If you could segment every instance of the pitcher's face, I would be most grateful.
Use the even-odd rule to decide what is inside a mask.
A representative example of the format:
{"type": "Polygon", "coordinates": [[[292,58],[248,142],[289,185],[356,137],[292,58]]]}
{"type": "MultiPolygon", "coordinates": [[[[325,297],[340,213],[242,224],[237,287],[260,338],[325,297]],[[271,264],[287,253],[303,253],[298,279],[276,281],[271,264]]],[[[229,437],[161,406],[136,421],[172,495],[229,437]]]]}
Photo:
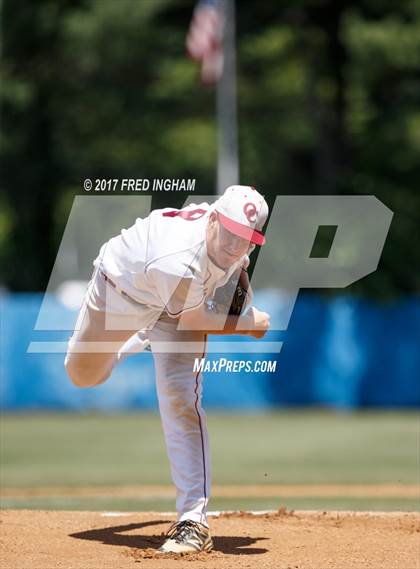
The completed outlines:
{"type": "Polygon", "coordinates": [[[207,230],[207,251],[210,258],[217,266],[223,269],[227,269],[235,263],[252,249],[252,244],[247,240],[235,235],[229,231],[222,225],[218,219],[217,212],[213,212],[210,217],[207,230]]]}

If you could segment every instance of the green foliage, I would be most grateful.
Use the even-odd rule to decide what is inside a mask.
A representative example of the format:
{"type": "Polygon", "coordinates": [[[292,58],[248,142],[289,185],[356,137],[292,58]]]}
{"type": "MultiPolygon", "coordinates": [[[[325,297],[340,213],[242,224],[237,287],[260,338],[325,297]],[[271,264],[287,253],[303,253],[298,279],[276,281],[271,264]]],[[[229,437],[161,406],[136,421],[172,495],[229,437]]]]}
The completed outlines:
{"type": "MultiPolygon", "coordinates": [[[[197,178],[196,193],[212,194],[216,179],[217,142],[214,91],[199,85],[197,66],[185,57],[185,37],[195,2],[179,0],[58,0],[2,0],[3,22],[0,157],[3,170],[0,251],[2,270],[0,281],[15,290],[45,290],[73,196],[81,193],[84,177],[144,177],[197,178]]],[[[407,0],[396,3],[386,0],[280,2],[274,1],[238,3],[237,16],[239,135],[242,183],[252,183],[264,192],[272,204],[277,194],[374,194],[396,213],[378,271],[348,290],[383,298],[416,291],[416,274],[410,267],[417,262],[414,244],[418,225],[420,164],[420,12],[417,2],[407,0]]],[[[153,206],[180,205],[185,196],[164,194],[153,195],[153,206]]]]}

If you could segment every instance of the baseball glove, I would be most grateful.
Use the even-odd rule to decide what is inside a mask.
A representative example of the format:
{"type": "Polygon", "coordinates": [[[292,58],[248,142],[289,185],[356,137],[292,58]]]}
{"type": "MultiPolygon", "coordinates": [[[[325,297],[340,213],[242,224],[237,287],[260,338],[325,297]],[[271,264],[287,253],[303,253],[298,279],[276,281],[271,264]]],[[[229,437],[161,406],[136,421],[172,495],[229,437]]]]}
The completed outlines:
{"type": "Polygon", "coordinates": [[[250,303],[250,291],[248,274],[246,269],[242,268],[239,274],[236,272],[225,285],[217,289],[210,303],[210,308],[218,313],[240,316],[248,306],[250,303]]]}

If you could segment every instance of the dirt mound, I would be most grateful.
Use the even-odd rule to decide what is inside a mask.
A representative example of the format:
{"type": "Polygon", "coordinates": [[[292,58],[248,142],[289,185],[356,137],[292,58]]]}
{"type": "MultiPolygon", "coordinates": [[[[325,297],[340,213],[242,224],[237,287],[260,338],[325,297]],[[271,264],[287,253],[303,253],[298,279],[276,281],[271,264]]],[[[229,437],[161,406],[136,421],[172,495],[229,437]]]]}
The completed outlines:
{"type": "Polygon", "coordinates": [[[258,515],[247,512],[227,513],[211,518],[211,527],[215,548],[213,552],[184,555],[160,555],[155,550],[164,542],[164,534],[174,517],[153,513],[106,514],[95,512],[58,512],[18,510],[2,511],[0,528],[2,539],[1,566],[10,569],[123,569],[140,565],[151,569],[182,568],[191,563],[198,569],[222,569],[260,567],[270,569],[420,569],[420,516],[415,513],[388,513],[312,512],[290,511],[282,508],[277,512],[258,515]]]}

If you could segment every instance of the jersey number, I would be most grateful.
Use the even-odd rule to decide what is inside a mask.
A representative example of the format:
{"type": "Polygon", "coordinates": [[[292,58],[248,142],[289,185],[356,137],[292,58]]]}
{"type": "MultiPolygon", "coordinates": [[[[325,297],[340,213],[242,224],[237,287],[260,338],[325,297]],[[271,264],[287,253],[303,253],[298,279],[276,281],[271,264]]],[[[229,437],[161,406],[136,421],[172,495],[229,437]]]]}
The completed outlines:
{"type": "Polygon", "coordinates": [[[198,209],[190,210],[173,210],[168,212],[164,212],[162,215],[165,217],[180,217],[186,220],[195,220],[199,219],[204,216],[207,212],[207,210],[202,209],[198,209]]]}

